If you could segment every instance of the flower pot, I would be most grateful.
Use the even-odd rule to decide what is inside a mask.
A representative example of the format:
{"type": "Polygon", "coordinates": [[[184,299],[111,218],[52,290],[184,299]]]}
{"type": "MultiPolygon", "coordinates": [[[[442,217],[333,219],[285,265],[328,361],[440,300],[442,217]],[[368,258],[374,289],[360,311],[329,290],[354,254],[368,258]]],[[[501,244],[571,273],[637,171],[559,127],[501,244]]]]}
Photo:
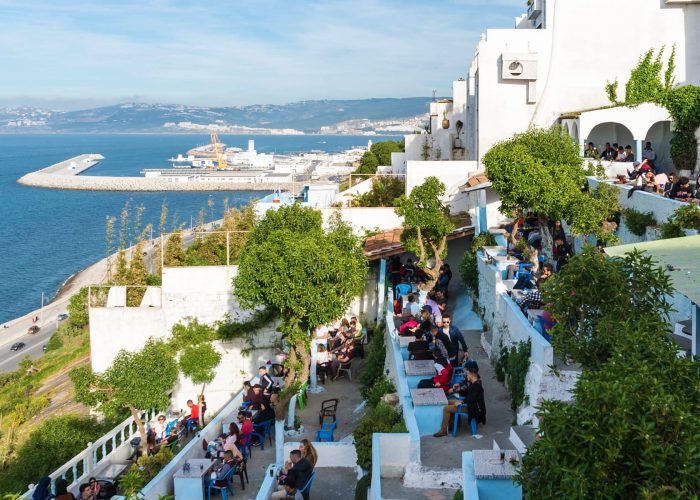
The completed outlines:
{"type": "Polygon", "coordinates": [[[444,129],[448,129],[450,126],[450,122],[448,119],[444,118],[442,121],[442,128],[444,129]]]}

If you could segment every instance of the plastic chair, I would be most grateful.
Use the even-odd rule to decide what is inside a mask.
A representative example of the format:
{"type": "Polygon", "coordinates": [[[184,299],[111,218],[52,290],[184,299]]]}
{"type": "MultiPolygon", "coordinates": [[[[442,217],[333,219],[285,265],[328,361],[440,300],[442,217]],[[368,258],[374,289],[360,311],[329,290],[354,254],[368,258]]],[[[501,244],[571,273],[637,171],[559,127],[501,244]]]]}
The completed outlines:
{"type": "Polygon", "coordinates": [[[211,500],[211,490],[213,489],[218,490],[221,494],[223,500],[227,500],[227,491],[231,491],[232,496],[234,493],[232,485],[232,478],[237,468],[238,467],[231,467],[226,473],[224,477],[219,479],[213,478],[209,478],[209,484],[208,482],[207,492],[208,500],[211,500]],[[226,485],[222,486],[216,485],[216,481],[224,481],[226,485]]]}
{"type": "Polygon", "coordinates": [[[300,410],[304,409],[306,405],[306,391],[308,386],[308,382],[304,382],[301,386],[297,395],[297,402],[300,410]]]}
{"type": "Polygon", "coordinates": [[[335,422],[337,418],[336,415],[337,407],[339,403],[338,397],[333,399],[325,400],[322,403],[321,408],[319,412],[319,424],[322,425],[325,417],[332,417],[332,421],[335,422]]]}
{"type": "Polygon", "coordinates": [[[312,484],[315,477],[315,471],[313,471],[306,484],[301,488],[297,490],[301,493],[305,500],[309,500],[310,489],[312,484]]]}
{"type": "Polygon", "coordinates": [[[538,316],[538,323],[540,332],[544,338],[548,341],[550,340],[550,336],[548,330],[552,328],[555,324],[554,322],[547,320],[542,316],[538,316]]]}
{"type": "Polygon", "coordinates": [[[247,409],[251,406],[252,402],[253,401],[246,401],[242,403],[241,406],[242,409],[247,409]]]}
{"type": "Polygon", "coordinates": [[[252,459],[252,443],[250,439],[249,439],[247,443],[243,445],[243,444],[238,447],[240,451],[243,456],[244,460],[252,459]]]}
{"type": "Polygon", "coordinates": [[[460,417],[468,417],[469,415],[467,410],[467,406],[462,404],[463,405],[459,405],[457,412],[454,415],[453,431],[452,434],[454,438],[457,433],[457,429],[459,422],[460,417]]]}
{"type": "Polygon", "coordinates": [[[272,437],[271,426],[275,419],[271,419],[265,421],[258,424],[254,424],[254,429],[259,432],[254,432],[251,436],[257,436],[259,440],[260,444],[261,450],[264,450],[264,440],[267,435],[271,446],[272,444],[272,437]]]}
{"type": "Polygon", "coordinates": [[[323,423],[321,429],[317,431],[316,440],[318,442],[326,441],[330,442],[334,442],[334,431],[337,425],[337,420],[329,423],[323,423]]]}
{"type": "Polygon", "coordinates": [[[241,483],[241,489],[245,491],[245,482],[249,482],[247,471],[247,459],[244,455],[243,462],[239,464],[236,468],[236,472],[233,474],[240,477],[241,483]],[[243,480],[245,475],[245,481],[243,480]]]}
{"type": "Polygon", "coordinates": [[[530,279],[532,276],[532,272],[528,270],[532,268],[532,263],[527,262],[527,263],[522,262],[518,264],[518,270],[515,275],[516,280],[520,278],[520,277],[524,277],[530,279]]]}
{"type": "Polygon", "coordinates": [[[349,380],[352,380],[352,360],[351,360],[346,363],[340,365],[338,371],[338,375],[339,377],[341,372],[346,372],[349,380]]]}

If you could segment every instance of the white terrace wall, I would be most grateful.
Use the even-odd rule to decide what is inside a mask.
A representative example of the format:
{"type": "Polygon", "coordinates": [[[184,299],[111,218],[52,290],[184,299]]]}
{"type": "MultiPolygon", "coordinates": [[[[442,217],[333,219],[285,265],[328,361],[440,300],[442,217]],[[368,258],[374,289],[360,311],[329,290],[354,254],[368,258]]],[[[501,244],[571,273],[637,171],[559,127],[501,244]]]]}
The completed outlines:
{"type": "Polygon", "coordinates": [[[413,188],[423,183],[427,177],[433,176],[438,178],[446,186],[446,194],[449,196],[457,193],[460,186],[466,183],[468,177],[476,171],[477,167],[477,163],[473,161],[408,161],[406,173],[406,192],[410,193],[413,188]]]}
{"type": "Polygon", "coordinates": [[[501,273],[494,265],[488,263],[482,252],[477,253],[479,276],[479,305],[482,311],[484,322],[492,333],[492,340],[488,341],[485,334],[482,334],[482,345],[490,358],[495,359],[499,355],[501,346],[507,347],[520,342],[529,340],[531,348],[530,365],[526,378],[525,387],[526,400],[519,409],[517,416],[518,424],[522,425],[526,423],[537,426],[538,422],[535,416],[537,406],[547,399],[554,399],[566,401],[571,400],[571,393],[580,373],[575,371],[563,371],[557,374],[551,370],[554,360],[553,348],[547,340],[531,325],[517,306],[506,292],[507,288],[502,280],[501,273]]]}
{"type": "Polygon", "coordinates": [[[339,211],[343,220],[351,225],[356,235],[364,235],[365,231],[375,231],[373,230],[385,231],[400,227],[402,226],[403,218],[397,215],[394,211],[393,207],[356,207],[354,208],[345,208],[341,209],[325,208],[320,210],[323,217],[324,225],[328,226],[328,222],[334,212],[339,211]]]}

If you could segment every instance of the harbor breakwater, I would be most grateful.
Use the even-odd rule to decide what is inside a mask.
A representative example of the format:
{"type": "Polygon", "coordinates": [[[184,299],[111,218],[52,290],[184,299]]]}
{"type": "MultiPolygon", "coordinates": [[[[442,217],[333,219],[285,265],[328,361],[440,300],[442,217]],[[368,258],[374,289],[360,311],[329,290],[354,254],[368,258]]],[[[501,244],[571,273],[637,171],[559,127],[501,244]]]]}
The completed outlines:
{"type": "Polygon", "coordinates": [[[204,181],[174,182],[170,180],[157,178],[109,176],[84,176],[78,175],[99,162],[103,157],[99,155],[92,154],[78,156],[25,175],[18,179],[17,183],[28,186],[51,189],[101,191],[150,192],[173,191],[261,191],[288,190],[293,187],[292,183],[278,182],[273,183],[267,182],[250,183],[223,181],[204,181]]]}

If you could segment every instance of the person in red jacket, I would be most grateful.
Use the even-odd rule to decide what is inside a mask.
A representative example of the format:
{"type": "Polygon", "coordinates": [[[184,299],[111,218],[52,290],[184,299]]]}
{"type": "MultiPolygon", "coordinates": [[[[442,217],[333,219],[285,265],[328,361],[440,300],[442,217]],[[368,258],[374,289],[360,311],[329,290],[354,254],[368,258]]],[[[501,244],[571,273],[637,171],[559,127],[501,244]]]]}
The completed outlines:
{"type": "Polygon", "coordinates": [[[448,360],[442,356],[437,349],[433,352],[434,360],[435,358],[434,364],[436,372],[436,375],[430,379],[424,379],[419,382],[417,388],[442,388],[447,391],[450,387],[450,382],[452,371],[452,367],[448,360]]]}

